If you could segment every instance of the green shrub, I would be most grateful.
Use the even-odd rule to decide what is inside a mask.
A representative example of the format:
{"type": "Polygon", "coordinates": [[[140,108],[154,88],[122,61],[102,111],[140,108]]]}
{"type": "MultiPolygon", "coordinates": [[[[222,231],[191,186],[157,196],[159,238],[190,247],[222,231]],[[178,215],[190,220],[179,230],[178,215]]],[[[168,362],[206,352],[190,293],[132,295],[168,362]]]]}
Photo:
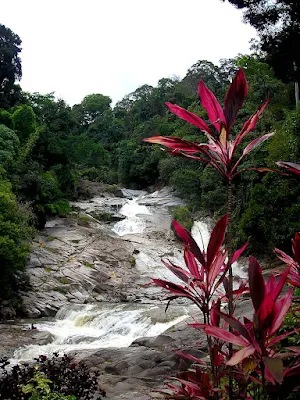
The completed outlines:
{"type": "Polygon", "coordinates": [[[9,368],[9,361],[5,359],[0,360],[0,400],[38,400],[50,400],[59,399],[70,400],[75,398],[78,400],[99,400],[105,397],[105,392],[98,387],[97,380],[99,373],[91,373],[83,362],[75,362],[72,357],[65,355],[60,357],[56,352],[50,359],[43,354],[34,360],[34,364],[19,364],[9,368]]]}
{"type": "Polygon", "coordinates": [[[191,230],[193,225],[193,221],[191,217],[191,214],[188,208],[184,206],[182,207],[175,207],[174,212],[174,219],[187,229],[190,231],[191,230]]]}
{"type": "Polygon", "coordinates": [[[58,200],[53,203],[46,204],[45,207],[46,212],[53,215],[57,215],[61,217],[65,217],[69,215],[72,209],[68,201],[66,200],[60,199],[62,200],[58,200]]]}
{"type": "Polygon", "coordinates": [[[26,395],[30,395],[29,400],[76,400],[76,397],[72,395],[68,396],[65,396],[61,394],[53,393],[49,385],[53,382],[47,378],[45,374],[36,370],[35,374],[34,374],[33,378],[29,379],[28,383],[22,385],[22,392],[26,395]]]}
{"type": "Polygon", "coordinates": [[[0,267],[0,286],[1,290],[0,294],[0,298],[10,298],[16,286],[16,275],[17,271],[23,271],[29,258],[30,251],[28,243],[33,234],[33,230],[30,226],[31,215],[28,209],[18,204],[15,195],[12,193],[11,184],[0,175],[0,267]]]}

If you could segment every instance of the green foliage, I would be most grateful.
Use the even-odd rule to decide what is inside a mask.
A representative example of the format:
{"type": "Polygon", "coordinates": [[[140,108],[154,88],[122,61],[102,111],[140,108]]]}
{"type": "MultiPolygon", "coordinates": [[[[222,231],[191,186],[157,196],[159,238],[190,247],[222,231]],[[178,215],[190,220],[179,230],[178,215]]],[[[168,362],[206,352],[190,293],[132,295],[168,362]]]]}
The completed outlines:
{"type": "Polygon", "coordinates": [[[178,169],[173,172],[170,179],[170,182],[175,189],[179,196],[186,200],[193,208],[199,208],[201,199],[201,173],[199,170],[183,169],[178,169]]]}
{"type": "Polygon", "coordinates": [[[13,128],[12,120],[12,116],[8,111],[4,110],[0,110],[0,124],[2,124],[6,126],[11,129],[13,128]]]}
{"type": "Polygon", "coordinates": [[[0,58],[1,62],[0,77],[0,85],[1,89],[0,96],[0,108],[8,108],[14,105],[16,101],[18,92],[18,88],[15,84],[15,81],[21,79],[22,73],[21,61],[19,56],[21,43],[20,37],[10,29],[3,25],[0,25],[0,58]]]}
{"type": "Polygon", "coordinates": [[[193,222],[190,210],[186,207],[184,206],[179,207],[179,206],[174,208],[174,214],[173,218],[183,226],[190,231],[191,231],[193,224],[193,222]]]}
{"type": "Polygon", "coordinates": [[[242,216],[240,223],[240,236],[242,241],[248,238],[251,249],[261,253],[271,251],[273,247],[279,247],[283,249],[289,248],[290,239],[294,234],[294,232],[300,230],[299,218],[300,212],[300,188],[297,178],[292,177],[288,179],[275,175],[268,175],[262,181],[262,183],[256,184],[251,192],[250,201],[246,204],[246,209],[242,216]]]}
{"type": "Polygon", "coordinates": [[[22,392],[26,395],[30,395],[29,400],[76,400],[76,397],[72,395],[66,396],[59,394],[51,392],[51,389],[49,385],[52,381],[46,378],[45,374],[36,370],[35,374],[34,374],[33,378],[29,379],[28,383],[22,385],[22,392]]]}
{"type": "Polygon", "coordinates": [[[121,141],[119,147],[119,164],[118,168],[119,178],[122,184],[137,188],[141,188],[154,184],[158,177],[158,161],[160,157],[160,152],[150,147],[142,146],[136,144],[132,141],[121,141]]]}
{"type": "Polygon", "coordinates": [[[268,160],[270,165],[274,165],[275,161],[282,161],[282,160],[295,162],[299,161],[300,155],[300,140],[299,136],[300,128],[300,105],[295,110],[291,111],[287,111],[284,116],[284,119],[277,124],[275,134],[273,139],[270,143],[268,148],[269,152],[268,160]]]}
{"type": "Polygon", "coordinates": [[[61,357],[56,353],[52,357],[40,356],[34,360],[34,364],[19,364],[8,368],[10,362],[5,359],[0,360],[0,367],[1,371],[0,380],[0,400],[21,400],[19,399],[28,400],[89,400],[93,399],[100,400],[105,397],[105,392],[99,387],[97,382],[98,374],[91,372],[83,362],[75,362],[72,357],[65,355],[61,357]]]}
{"type": "Polygon", "coordinates": [[[0,124],[0,167],[8,169],[13,165],[17,157],[19,150],[20,146],[20,142],[18,136],[10,129],[4,125],[0,124]]]}
{"type": "Polygon", "coordinates": [[[60,199],[45,205],[45,211],[48,213],[52,215],[57,215],[61,217],[65,217],[69,215],[71,211],[71,207],[68,201],[66,200],[60,199]]]}
{"type": "Polygon", "coordinates": [[[15,197],[11,189],[11,185],[2,175],[0,178],[0,267],[0,288],[1,286],[0,298],[9,298],[11,297],[16,286],[16,275],[17,271],[23,271],[28,260],[30,251],[28,242],[31,237],[33,232],[29,225],[31,215],[25,207],[21,207],[17,202],[15,197]]]}
{"type": "Polygon", "coordinates": [[[21,143],[25,142],[29,139],[30,135],[36,131],[36,117],[34,112],[31,106],[25,105],[17,107],[16,111],[12,115],[12,122],[14,131],[17,133],[20,139],[21,143]]]}

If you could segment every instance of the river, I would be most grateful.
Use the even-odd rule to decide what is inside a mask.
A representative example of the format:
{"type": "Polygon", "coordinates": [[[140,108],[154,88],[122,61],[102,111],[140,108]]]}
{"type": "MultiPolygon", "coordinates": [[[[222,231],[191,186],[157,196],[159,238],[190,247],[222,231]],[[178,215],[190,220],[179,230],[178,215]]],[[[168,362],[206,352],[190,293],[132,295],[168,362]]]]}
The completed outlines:
{"type": "MultiPolygon", "coordinates": [[[[190,314],[192,308],[185,304],[175,304],[167,315],[163,311],[163,306],[154,301],[150,304],[129,301],[125,303],[112,303],[102,302],[78,304],[74,303],[68,303],[61,307],[54,318],[36,320],[37,330],[51,332],[52,342],[41,346],[30,345],[17,349],[14,354],[14,362],[29,360],[41,354],[51,354],[55,352],[68,352],[80,349],[93,349],[113,347],[128,347],[136,338],[157,336],[184,319],[190,314]]],[[[125,218],[104,228],[109,229],[111,237],[120,237],[124,242],[131,242],[136,248],[134,255],[134,268],[140,284],[148,283],[152,277],[158,277],[170,280],[176,281],[176,277],[162,265],[161,258],[168,258],[178,265],[182,265],[183,254],[170,230],[172,207],[181,204],[181,200],[175,197],[166,189],[149,194],[142,191],[132,191],[124,189],[125,198],[115,199],[110,200],[113,207],[125,218]]],[[[196,221],[191,232],[200,247],[207,246],[209,238],[209,231],[208,224],[204,221],[196,221]]],[[[76,203],[76,206],[88,215],[104,203],[109,203],[108,199],[96,198],[91,201],[76,203]]],[[[240,276],[244,276],[244,267],[235,265],[235,273],[240,276]]],[[[161,291],[157,288],[147,289],[151,291],[154,300],[161,291]]]]}

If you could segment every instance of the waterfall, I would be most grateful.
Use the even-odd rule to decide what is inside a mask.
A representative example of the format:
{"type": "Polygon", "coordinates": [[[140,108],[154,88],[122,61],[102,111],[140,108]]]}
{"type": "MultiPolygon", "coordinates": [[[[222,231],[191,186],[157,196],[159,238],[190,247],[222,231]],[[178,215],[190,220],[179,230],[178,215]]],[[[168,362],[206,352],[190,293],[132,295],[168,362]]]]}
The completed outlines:
{"type": "Polygon", "coordinates": [[[127,218],[123,220],[116,223],[112,229],[113,232],[120,236],[123,236],[127,234],[138,234],[143,232],[146,228],[146,224],[144,220],[137,215],[150,215],[151,213],[149,209],[144,205],[138,205],[139,197],[131,200],[127,200],[127,201],[118,212],[127,218]]]}
{"type": "Polygon", "coordinates": [[[178,313],[174,314],[170,320],[164,319],[157,321],[153,317],[157,311],[158,307],[145,305],[107,304],[100,305],[96,304],[76,305],[68,304],[57,313],[55,321],[36,323],[37,330],[48,331],[52,336],[54,340],[50,343],[42,346],[30,345],[15,351],[14,360],[23,361],[29,360],[41,354],[50,355],[54,352],[67,353],[74,350],[85,349],[94,349],[110,347],[127,347],[136,339],[140,337],[151,337],[159,335],[170,327],[186,318],[182,310],[178,310],[178,313]]]}

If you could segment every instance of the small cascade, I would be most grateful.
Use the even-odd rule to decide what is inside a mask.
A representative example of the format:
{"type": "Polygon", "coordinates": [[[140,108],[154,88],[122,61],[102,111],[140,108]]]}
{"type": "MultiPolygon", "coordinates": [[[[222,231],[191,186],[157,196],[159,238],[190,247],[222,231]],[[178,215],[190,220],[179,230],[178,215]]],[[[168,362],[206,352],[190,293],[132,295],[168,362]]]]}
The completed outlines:
{"type": "Polygon", "coordinates": [[[113,232],[120,236],[123,236],[127,234],[137,234],[141,233],[145,230],[146,226],[146,222],[141,218],[137,215],[150,215],[151,213],[149,209],[145,205],[141,205],[138,203],[139,197],[131,200],[127,200],[127,201],[118,212],[126,217],[124,220],[117,222],[112,229],[113,232]]]}
{"type": "Polygon", "coordinates": [[[56,320],[51,322],[37,323],[37,329],[50,332],[54,339],[50,344],[40,346],[32,345],[16,350],[14,356],[14,360],[23,361],[29,360],[41,354],[50,355],[54,352],[62,353],[82,349],[92,349],[112,347],[127,347],[136,339],[140,337],[150,337],[159,335],[173,325],[179,322],[186,317],[180,312],[171,319],[162,322],[152,321],[152,310],[158,307],[152,306],[116,305],[112,304],[100,305],[95,304],[79,305],[72,305],[68,304],[57,313],[56,320]]]}

